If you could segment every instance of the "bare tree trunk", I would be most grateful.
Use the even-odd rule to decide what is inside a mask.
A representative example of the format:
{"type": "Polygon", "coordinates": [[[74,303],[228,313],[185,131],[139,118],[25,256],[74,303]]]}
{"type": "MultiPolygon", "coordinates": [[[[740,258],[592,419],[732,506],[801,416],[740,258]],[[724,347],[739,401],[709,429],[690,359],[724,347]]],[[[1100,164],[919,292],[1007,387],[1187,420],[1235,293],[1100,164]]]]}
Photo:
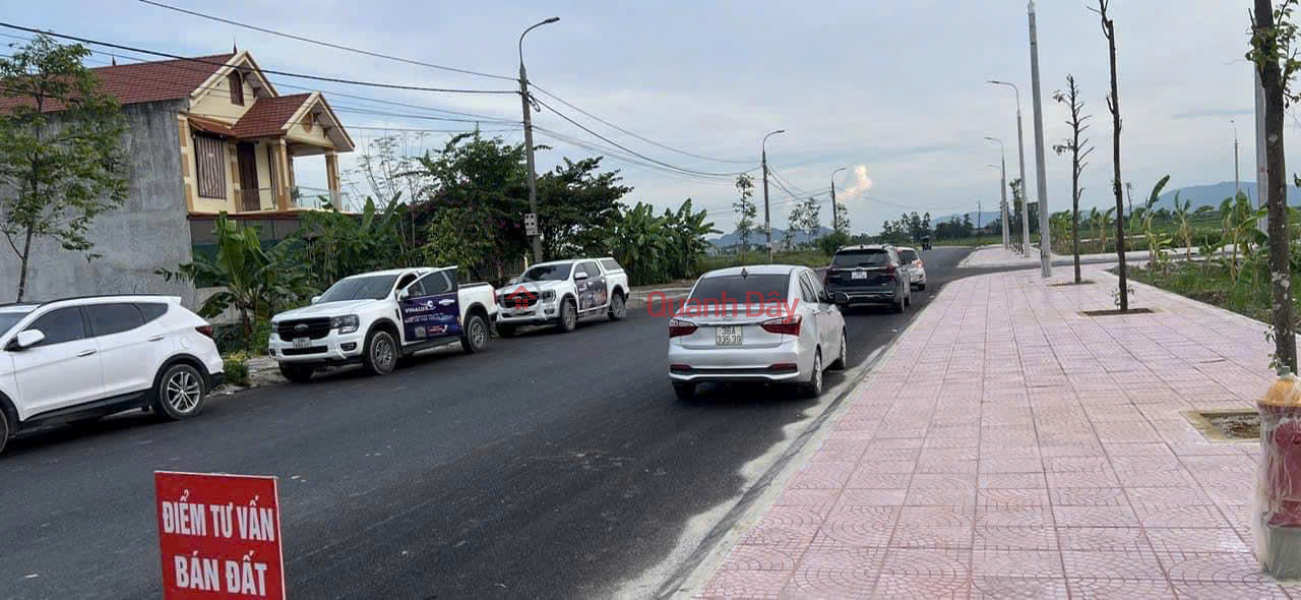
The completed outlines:
{"type": "Polygon", "coordinates": [[[32,229],[29,227],[26,232],[23,250],[20,259],[20,278],[17,291],[17,296],[16,301],[20,302],[24,300],[26,292],[26,288],[28,277],[28,270],[31,245],[33,234],[32,229]]]}
{"type": "Polygon", "coordinates": [[[1278,41],[1276,35],[1273,11],[1270,0],[1255,0],[1256,38],[1260,40],[1260,50],[1264,59],[1257,63],[1265,98],[1265,127],[1268,194],[1268,221],[1267,226],[1272,295],[1272,321],[1275,345],[1275,359],[1279,367],[1293,373],[1297,373],[1297,360],[1290,270],[1287,189],[1283,131],[1284,115],[1284,80],[1277,57],[1278,41]]]}
{"type": "Polygon", "coordinates": [[[1108,98],[1108,106],[1113,118],[1113,187],[1118,215],[1116,220],[1119,287],[1119,310],[1125,313],[1128,309],[1127,264],[1125,254],[1124,212],[1125,207],[1121,173],[1121,138],[1122,124],[1120,102],[1118,94],[1116,48],[1114,28],[1114,22],[1107,17],[1108,0],[1099,0],[1099,11],[1103,32],[1108,42],[1110,71],[1110,94],[1108,98]]]}

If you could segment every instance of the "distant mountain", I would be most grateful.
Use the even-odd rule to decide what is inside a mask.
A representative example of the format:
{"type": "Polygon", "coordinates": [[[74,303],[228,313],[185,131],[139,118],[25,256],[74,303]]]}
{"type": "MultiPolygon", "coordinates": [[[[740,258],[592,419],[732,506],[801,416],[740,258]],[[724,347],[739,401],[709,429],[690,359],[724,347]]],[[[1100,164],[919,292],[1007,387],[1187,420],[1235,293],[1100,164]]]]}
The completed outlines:
{"type": "MultiPolygon", "coordinates": [[[[741,244],[740,236],[736,231],[707,241],[718,248],[724,248],[741,244]]],[[[832,233],[832,229],[825,227],[821,227],[817,235],[812,237],[803,232],[796,232],[794,239],[796,244],[803,244],[832,233]]],[[[751,234],[750,244],[761,245],[766,242],[766,234],[761,229],[751,234]]],[[[785,230],[774,227],[772,231],[772,238],[775,244],[785,239],[785,230]]]]}
{"type": "MultiPolygon", "coordinates": [[[[1181,201],[1189,200],[1193,209],[1205,205],[1216,207],[1225,199],[1235,196],[1235,182],[1222,182],[1214,184],[1191,186],[1165,192],[1159,196],[1157,206],[1171,207],[1175,191],[1179,192],[1181,201]]],[[[1257,196],[1256,182],[1242,181],[1241,190],[1255,203],[1257,196]]],[[[1301,190],[1292,185],[1288,185],[1288,191],[1289,204],[1297,205],[1301,203],[1301,190]]],[[[1139,188],[1135,186],[1134,195],[1135,204],[1146,201],[1146,194],[1150,192],[1150,188],[1140,196],[1139,188]]]]}
{"type": "Polygon", "coordinates": [[[960,213],[941,216],[932,218],[932,225],[942,222],[946,222],[956,216],[961,222],[965,215],[969,214],[973,224],[977,224],[978,220],[981,226],[987,225],[1001,217],[999,211],[985,211],[978,213],[975,210],[968,213],[960,213]]]}

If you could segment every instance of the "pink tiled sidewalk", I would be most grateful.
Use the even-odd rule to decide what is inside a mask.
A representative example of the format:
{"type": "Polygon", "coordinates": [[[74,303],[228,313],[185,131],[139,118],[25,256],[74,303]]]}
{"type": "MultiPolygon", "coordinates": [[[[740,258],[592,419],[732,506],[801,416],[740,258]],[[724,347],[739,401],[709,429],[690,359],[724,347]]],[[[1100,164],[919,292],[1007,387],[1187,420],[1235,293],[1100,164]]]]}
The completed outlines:
{"type": "Polygon", "coordinates": [[[1301,589],[1279,586],[1258,573],[1247,519],[1258,445],[1251,443],[1209,443],[1186,422],[1180,410],[1250,406],[1272,380],[1263,325],[1140,285],[1132,302],[1158,310],[1155,314],[1093,318],[1078,315],[1079,310],[1113,308],[1114,277],[1093,271],[1094,286],[1049,287],[1033,270],[964,279],[948,285],[896,344],[893,353],[855,393],[816,451],[700,590],[702,597],[751,598],[805,597],[826,598],[1287,598],[1301,589]]]}

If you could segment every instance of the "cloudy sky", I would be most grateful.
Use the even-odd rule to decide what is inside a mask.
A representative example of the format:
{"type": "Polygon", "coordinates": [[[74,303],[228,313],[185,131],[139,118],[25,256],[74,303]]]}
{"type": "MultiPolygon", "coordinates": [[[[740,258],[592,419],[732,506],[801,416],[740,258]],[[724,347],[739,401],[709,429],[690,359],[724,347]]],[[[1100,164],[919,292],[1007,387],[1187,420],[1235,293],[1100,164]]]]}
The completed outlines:
{"type": "MultiPolygon", "coordinates": [[[[1004,138],[1010,174],[1016,169],[1015,104],[1011,89],[984,84],[993,77],[1021,85],[1028,170],[1033,185],[1035,169],[1026,6],[1021,0],[970,2],[919,0],[688,2],[459,2],[450,10],[426,1],[194,2],[163,0],[210,14],[386,54],[506,76],[516,76],[516,38],[526,26],[552,15],[562,20],[531,33],[524,48],[531,81],[569,103],[661,146],[610,128],[544,95],[539,98],[598,134],[653,160],[700,173],[728,173],[756,167],[764,133],[781,127],[788,132],[769,139],[769,162],[794,193],[820,193],[829,187],[833,170],[848,166],[836,179],[855,231],[874,231],[904,208],[941,215],[997,206],[999,150],[983,136],[1004,138]]],[[[1118,38],[1125,180],[1133,182],[1136,196],[1168,172],[1173,187],[1233,180],[1232,117],[1238,119],[1244,180],[1254,178],[1253,74],[1245,60],[1251,0],[1112,0],[1118,38]]],[[[169,53],[196,55],[224,52],[236,43],[269,69],[414,85],[506,90],[512,81],[463,75],[330,49],[176,13],[130,0],[57,1],[50,3],[6,2],[4,21],[169,53]]],[[[1066,137],[1065,109],[1050,98],[1071,73],[1083,88],[1097,152],[1086,173],[1084,206],[1110,203],[1110,120],[1104,100],[1108,83],[1106,42],[1087,0],[1042,0],[1038,8],[1046,144],[1066,137]]],[[[401,92],[271,76],[283,93],[297,92],[285,84],[325,90],[332,104],[392,115],[339,111],[359,144],[385,132],[381,128],[458,129],[472,124],[428,119],[439,109],[519,120],[518,96],[401,92]],[[400,107],[371,100],[401,102],[423,108],[400,107]]],[[[609,158],[635,189],[629,200],[673,207],[688,197],[709,210],[721,229],[731,229],[734,192],[729,178],[686,175],[644,162],[609,158]]],[[[1069,160],[1047,151],[1049,206],[1057,210],[1069,204],[1069,160]]],[[[546,108],[534,118],[538,126],[574,140],[611,147],[546,108]]],[[[537,142],[555,146],[539,155],[539,169],[592,151],[539,132],[537,142]]],[[[770,190],[774,226],[784,227],[792,198],[775,184],[770,190]]],[[[300,180],[322,185],[323,169],[311,163],[300,166],[300,180]]],[[[516,128],[484,123],[512,142],[523,138],[516,128]]],[[[447,133],[429,133],[425,146],[438,147],[447,133]]]]}

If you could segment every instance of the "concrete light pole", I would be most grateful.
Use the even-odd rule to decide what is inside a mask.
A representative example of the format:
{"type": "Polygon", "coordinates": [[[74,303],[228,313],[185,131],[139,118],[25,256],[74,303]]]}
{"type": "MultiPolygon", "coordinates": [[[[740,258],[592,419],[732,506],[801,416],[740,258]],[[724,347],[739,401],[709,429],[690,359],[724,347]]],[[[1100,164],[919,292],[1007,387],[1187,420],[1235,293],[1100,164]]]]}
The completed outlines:
{"type": "MultiPolygon", "coordinates": [[[[527,162],[527,175],[531,220],[537,224],[536,178],[530,107],[530,98],[528,90],[528,82],[522,52],[522,45],[525,35],[537,27],[559,21],[559,17],[552,17],[531,26],[522,33],[519,39],[519,57],[520,61],[519,74],[520,89],[523,111],[523,121],[527,162]]],[[[531,238],[533,257],[535,263],[542,262],[542,249],[540,236],[535,233],[531,238]]]]}
{"type": "Polygon", "coordinates": [[[1239,162],[1239,148],[1238,133],[1236,127],[1236,119],[1231,118],[1230,122],[1233,128],[1234,138],[1234,160],[1235,182],[1235,198],[1242,193],[1241,192],[1239,162]]]}
{"type": "MultiPolygon", "coordinates": [[[[1014,91],[1017,107],[1016,118],[1017,116],[1017,134],[1019,167],[1021,186],[1021,193],[1024,198],[1027,183],[1026,178],[1024,154],[1023,133],[1021,109],[1019,98],[1019,89],[1014,83],[997,80],[989,80],[988,83],[998,85],[1010,86],[1014,91]]],[[[1023,231],[1022,235],[1024,239],[1029,239],[1028,218],[1028,210],[1023,210],[1021,226],[1023,231]]],[[[1028,255],[1028,246],[1023,248],[1023,254],[1028,255]]]]}
{"type": "Polygon", "coordinates": [[[831,208],[833,220],[833,232],[838,231],[838,217],[836,209],[836,192],[835,175],[840,172],[849,169],[846,167],[842,167],[833,171],[831,178],[831,208]]]}
{"type": "MultiPolygon", "coordinates": [[[[1009,222],[1010,220],[1006,196],[1006,185],[1005,168],[1002,168],[1003,175],[1000,180],[1001,206],[1001,225],[1002,241],[1004,249],[1010,249],[1010,241],[1009,222]]],[[[988,167],[999,170],[1001,166],[989,164],[988,167]]]]}
{"type": "Polygon", "coordinates": [[[770,136],[778,134],[785,133],[785,129],[779,129],[766,134],[763,139],[761,145],[761,159],[763,175],[763,185],[765,212],[765,226],[767,241],[768,258],[770,263],[773,261],[773,254],[772,233],[770,221],[769,196],[768,173],[768,168],[766,158],[766,142],[770,136]]]}
{"type": "Polygon", "coordinates": [[[1041,98],[1036,19],[1034,0],[1030,0],[1027,7],[1028,13],[1031,60],[1032,91],[1036,153],[1036,171],[1037,197],[1039,205],[1040,249],[1041,277],[1051,277],[1051,245],[1049,208],[1047,198],[1046,169],[1044,146],[1044,131],[1041,98]]]}
{"type": "MultiPolygon", "coordinates": [[[[1010,247],[1010,239],[1008,230],[1009,226],[1009,209],[1007,201],[1007,187],[1004,144],[1001,139],[985,136],[985,140],[997,142],[1000,147],[1000,166],[988,165],[1001,171],[1000,189],[1002,208],[1002,219],[1003,243],[1005,248],[1010,247]]],[[[1023,209],[1023,220],[1027,211],[1023,209]]]]}

